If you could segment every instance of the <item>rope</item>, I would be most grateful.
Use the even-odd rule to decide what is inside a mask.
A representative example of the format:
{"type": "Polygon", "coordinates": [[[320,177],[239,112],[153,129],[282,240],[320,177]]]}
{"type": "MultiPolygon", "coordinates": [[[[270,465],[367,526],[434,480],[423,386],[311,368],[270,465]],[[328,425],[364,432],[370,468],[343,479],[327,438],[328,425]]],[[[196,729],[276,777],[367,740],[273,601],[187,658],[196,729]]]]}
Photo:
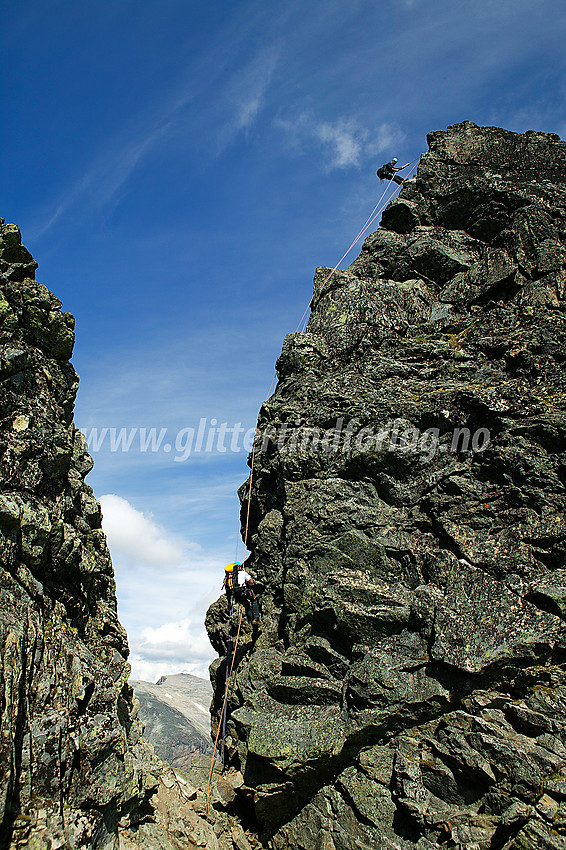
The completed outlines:
{"type": "MultiPolygon", "coordinates": [[[[385,189],[364,225],[352,242],[350,246],[324,280],[320,286],[321,290],[335,272],[342,262],[365,233],[386,207],[400,190],[403,184],[397,185],[396,183],[393,193],[381,204],[384,197],[389,190],[393,181],[391,178],[385,189]]],[[[304,320],[310,308],[313,299],[311,299],[297,327],[296,333],[300,330],[304,320]]],[[[418,166],[414,166],[404,180],[405,183],[410,178],[418,166]]],[[[407,165],[412,165],[421,161],[419,157],[407,165]]]]}
{"type": "MultiPolygon", "coordinates": [[[[233,657],[232,640],[232,635],[234,604],[234,598],[231,594],[230,605],[230,626],[229,633],[230,637],[229,648],[229,657],[233,657]]],[[[227,711],[223,713],[222,740],[221,759],[223,765],[225,761],[225,741],[226,729],[227,711]]],[[[228,659],[227,657],[225,684],[225,694],[227,690],[229,681],[228,659]]]]}
{"type": "Polygon", "coordinates": [[[401,187],[396,188],[390,197],[384,203],[383,208],[379,208],[379,206],[384,196],[388,191],[394,180],[390,180],[381,197],[363,227],[356,236],[347,250],[342,256],[335,266],[322,283],[321,287],[325,285],[326,283],[338,268],[340,264],[350,252],[355,245],[382,211],[382,209],[390,202],[401,187]]]}
{"type": "MultiPolygon", "coordinates": [[[[384,197],[390,189],[393,180],[390,180],[366,221],[349,247],[322,283],[321,288],[327,283],[330,278],[337,270],[340,264],[350,252],[358,241],[364,235],[371,225],[400,190],[403,184],[397,186],[392,194],[382,203],[384,197]]],[[[249,483],[244,542],[244,554],[243,561],[245,561],[249,523],[253,474],[255,457],[256,439],[258,428],[257,423],[252,446],[251,467],[249,483]]],[[[312,298],[304,312],[294,333],[298,333],[310,308],[312,302],[312,298]]],[[[420,156],[405,166],[414,165],[405,180],[409,179],[416,169],[415,163],[420,162],[420,156]]],[[[268,400],[270,394],[275,382],[276,376],[273,376],[272,380],[264,402],[268,400]]]]}
{"type": "Polygon", "coordinates": [[[239,638],[244,608],[241,606],[237,633],[229,672],[227,680],[225,692],[216,736],[214,744],[207,786],[206,808],[207,814],[209,811],[210,787],[214,764],[214,759],[217,747],[219,737],[223,724],[223,719],[227,701],[228,692],[236,654],[239,638]]]}
{"type": "MultiPolygon", "coordinates": [[[[206,808],[208,814],[209,810],[210,785],[214,764],[214,758],[216,751],[221,727],[223,731],[222,750],[222,760],[224,763],[224,746],[226,722],[226,705],[229,687],[238,644],[244,608],[240,606],[240,615],[234,648],[232,652],[232,658],[230,667],[226,682],[224,698],[212,755],[207,788],[207,801],[206,808]]],[[[248,498],[244,539],[244,552],[243,563],[245,560],[245,556],[247,549],[247,545],[251,500],[251,494],[255,455],[256,438],[258,431],[257,423],[256,425],[252,450],[248,498]]],[[[275,381],[274,375],[265,400],[268,398],[275,381]]],[[[228,656],[227,658],[227,670],[228,668],[228,656]]]]}
{"type": "MultiPolygon", "coordinates": [[[[247,544],[249,524],[251,501],[251,495],[255,457],[256,439],[258,432],[258,424],[256,423],[255,431],[252,446],[252,450],[250,466],[250,473],[248,494],[246,516],[244,539],[244,549],[242,563],[244,562],[247,549],[247,544]]],[[[264,403],[268,399],[273,388],[276,378],[274,374],[269,389],[264,400],[264,403]]]]}
{"type": "MultiPolygon", "coordinates": [[[[383,199],[389,190],[394,180],[390,180],[363,226],[347,250],[322,283],[321,288],[327,283],[330,278],[337,270],[340,264],[388,204],[402,188],[402,184],[396,187],[393,193],[382,203],[383,199]]],[[[258,425],[256,425],[253,442],[250,467],[251,467],[249,482],[244,540],[244,549],[242,562],[245,561],[247,546],[251,500],[256,444],[256,439],[258,432],[258,425]]],[[[297,326],[295,333],[299,332],[312,302],[312,298],[304,312],[297,326]]],[[[415,163],[420,162],[420,156],[405,166],[414,165],[405,180],[409,179],[416,169],[415,163]]],[[[272,380],[264,402],[268,399],[277,377],[273,376],[272,380]]]]}

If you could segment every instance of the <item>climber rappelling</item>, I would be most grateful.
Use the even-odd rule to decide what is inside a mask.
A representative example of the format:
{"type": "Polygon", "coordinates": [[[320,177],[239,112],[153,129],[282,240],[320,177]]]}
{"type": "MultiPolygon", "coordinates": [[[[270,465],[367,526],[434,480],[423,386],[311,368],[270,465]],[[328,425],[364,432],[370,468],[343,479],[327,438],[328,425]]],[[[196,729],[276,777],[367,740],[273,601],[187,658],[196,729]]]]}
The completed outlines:
{"type": "Polygon", "coordinates": [[[233,600],[243,605],[245,609],[248,621],[254,625],[260,625],[260,611],[259,600],[252,586],[254,584],[252,576],[246,571],[240,562],[235,562],[225,567],[225,574],[224,583],[229,609],[233,600]]]}
{"type": "Polygon", "coordinates": [[[377,176],[380,180],[390,180],[402,186],[404,179],[398,176],[397,172],[401,171],[408,167],[411,163],[407,163],[403,166],[396,168],[397,158],[393,158],[391,161],[381,166],[376,172],[377,176]]]}

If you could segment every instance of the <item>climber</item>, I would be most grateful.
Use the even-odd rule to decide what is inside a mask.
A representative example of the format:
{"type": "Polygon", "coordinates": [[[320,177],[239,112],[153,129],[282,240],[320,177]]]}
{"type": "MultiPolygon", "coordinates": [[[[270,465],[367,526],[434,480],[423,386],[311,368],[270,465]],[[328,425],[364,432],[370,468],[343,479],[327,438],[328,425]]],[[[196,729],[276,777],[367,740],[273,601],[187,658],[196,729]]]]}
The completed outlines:
{"type": "Polygon", "coordinates": [[[381,180],[391,180],[399,185],[402,185],[404,181],[401,177],[397,176],[396,172],[402,171],[403,169],[407,168],[410,163],[408,163],[401,167],[396,167],[397,158],[393,158],[390,162],[383,165],[376,171],[377,177],[381,180]]]}
{"type": "Polygon", "coordinates": [[[260,617],[259,600],[252,587],[253,583],[252,577],[245,570],[243,566],[240,562],[235,562],[225,567],[225,575],[224,584],[229,606],[231,605],[232,599],[242,604],[245,608],[248,621],[254,625],[260,625],[260,617]]]}

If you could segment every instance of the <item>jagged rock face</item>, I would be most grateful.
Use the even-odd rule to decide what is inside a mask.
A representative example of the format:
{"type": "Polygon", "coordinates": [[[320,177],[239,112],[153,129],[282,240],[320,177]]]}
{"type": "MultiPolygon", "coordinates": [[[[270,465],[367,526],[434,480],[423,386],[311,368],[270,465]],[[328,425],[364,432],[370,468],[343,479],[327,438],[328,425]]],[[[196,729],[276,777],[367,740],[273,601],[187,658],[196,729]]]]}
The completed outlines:
{"type": "Polygon", "coordinates": [[[48,289],[33,279],[37,264],[21,244],[18,227],[0,223],[0,848],[111,848],[117,845],[118,821],[143,806],[158,781],[146,770],[152,761],[146,744],[139,741],[141,730],[128,677],[126,634],[117,619],[113,571],[101,524],[100,508],[84,478],[92,466],[83,435],[74,427],[72,413],[79,379],[69,361],[74,341],[74,319],[48,289]]]}
{"type": "MultiPolygon", "coordinates": [[[[556,136],[533,132],[520,135],[467,122],[430,135],[415,178],[407,182],[349,269],[326,279],[330,269],[317,269],[308,332],[287,336],[278,363],[279,386],[261,409],[250,506],[250,571],[263,588],[264,624],[259,634],[244,631],[232,679],[228,725],[228,759],[244,775],[243,799],[251,802],[269,847],[335,850],[382,847],[549,848],[566,847],[566,580],[564,525],[566,419],[565,415],[566,145],[556,136]]],[[[223,657],[227,641],[226,604],[222,598],[210,608],[207,622],[212,642],[223,657]]],[[[216,718],[224,691],[225,657],[214,664],[216,718]]],[[[245,512],[249,483],[241,492],[245,512]]]]}

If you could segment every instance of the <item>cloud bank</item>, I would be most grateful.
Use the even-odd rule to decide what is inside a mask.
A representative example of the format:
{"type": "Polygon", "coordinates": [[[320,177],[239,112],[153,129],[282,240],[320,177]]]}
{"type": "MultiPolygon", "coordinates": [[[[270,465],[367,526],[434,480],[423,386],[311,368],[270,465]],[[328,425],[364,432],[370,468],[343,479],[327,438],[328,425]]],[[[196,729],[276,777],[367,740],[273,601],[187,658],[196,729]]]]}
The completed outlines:
{"type": "Polygon", "coordinates": [[[125,499],[113,493],[100,497],[103,513],[103,528],[107,536],[117,581],[120,618],[128,633],[131,651],[132,678],[155,681],[162,675],[185,672],[207,678],[209,665],[215,656],[204,627],[204,618],[208,607],[221,591],[223,559],[221,554],[206,553],[196,544],[176,537],[157,524],[152,517],[138,510],[125,499]]]}

